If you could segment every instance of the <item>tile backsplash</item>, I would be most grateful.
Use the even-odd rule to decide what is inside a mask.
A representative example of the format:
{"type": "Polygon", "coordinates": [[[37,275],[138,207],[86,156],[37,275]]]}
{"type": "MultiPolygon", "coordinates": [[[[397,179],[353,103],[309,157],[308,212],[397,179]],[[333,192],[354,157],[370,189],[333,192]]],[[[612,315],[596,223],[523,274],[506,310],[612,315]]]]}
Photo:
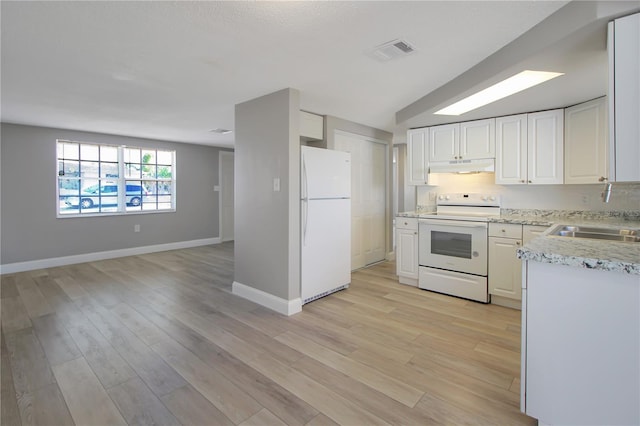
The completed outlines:
{"type": "Polygon", "coordinates": [[[417,205],[427,207],[435,205],[435,194],[444,193],[482,193],[500,195],[503,208],[518,209],[580,210],[603,211],[626,210],[640,210],[640,183],[614,183],[609,204],[601,201],[601,194],[604,188],[604,184],[573,185],[495,185],[493,173],[482,173],[478,174],[431,174],[431,181],[433,185],[417,187],[417,205]]]}

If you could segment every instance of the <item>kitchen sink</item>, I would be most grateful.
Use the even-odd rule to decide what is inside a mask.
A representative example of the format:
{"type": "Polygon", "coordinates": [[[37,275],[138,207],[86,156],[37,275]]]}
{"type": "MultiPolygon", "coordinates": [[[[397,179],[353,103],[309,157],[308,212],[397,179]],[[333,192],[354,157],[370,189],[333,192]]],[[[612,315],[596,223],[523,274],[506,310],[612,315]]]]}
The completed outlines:
{"type": "Polygon", "coordinates": [[[565,237],[595,239],[612,241],[633,242],[640,242],[640,230],[624,229],[616,229],[581,226],[560,225],[553,229],[550,235],[565,237]]]}

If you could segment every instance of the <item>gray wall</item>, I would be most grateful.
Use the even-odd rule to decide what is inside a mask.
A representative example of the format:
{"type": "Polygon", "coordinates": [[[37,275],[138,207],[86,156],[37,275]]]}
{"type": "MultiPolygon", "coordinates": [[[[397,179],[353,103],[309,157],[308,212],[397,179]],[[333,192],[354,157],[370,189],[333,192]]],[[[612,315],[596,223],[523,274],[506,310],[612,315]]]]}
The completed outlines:
{"type": "Polygon", "coordinates": [[[235,281],[286,300],[298,298],[300,294],[300,263],[299,172],[300,145],[299,134],[299,92],[292,89],[286,89],[237,105],[235,111],[236,140],[235,147],[235,281]],[[280,192],[273,191],[273,178],[280,178],[280,192]]]}
{"type": "Polygon", "coordinates": [[[167,142],[110,135],[2,123],[1,128],[1,252],[0,263],[5,264],[143,246],[218,237],[219,219],[218,194],[213,187],[218,184],[218,148],[189,144],[167,142]],[[98,217],[56,218],[56,139],[160,148],[176,150],[176,184],[177,212],[98,217]],[[141,232],[133,233],[134,224],[140,224],[141,232]]]}

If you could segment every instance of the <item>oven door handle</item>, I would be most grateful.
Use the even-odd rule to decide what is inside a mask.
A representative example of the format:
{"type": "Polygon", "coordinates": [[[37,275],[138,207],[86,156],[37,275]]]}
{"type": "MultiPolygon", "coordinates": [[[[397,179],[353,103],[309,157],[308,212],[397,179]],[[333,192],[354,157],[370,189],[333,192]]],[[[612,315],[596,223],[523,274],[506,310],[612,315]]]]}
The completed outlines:
{"type": "Polygon", "coordinates": [[[477,228],[483,228],[485,229],[489,227],[486,222],[477,222],[461,221],[437,219],[419,219],[419,224],[423,224],[434,225],[445,227],[454,227],[477,228]]]}

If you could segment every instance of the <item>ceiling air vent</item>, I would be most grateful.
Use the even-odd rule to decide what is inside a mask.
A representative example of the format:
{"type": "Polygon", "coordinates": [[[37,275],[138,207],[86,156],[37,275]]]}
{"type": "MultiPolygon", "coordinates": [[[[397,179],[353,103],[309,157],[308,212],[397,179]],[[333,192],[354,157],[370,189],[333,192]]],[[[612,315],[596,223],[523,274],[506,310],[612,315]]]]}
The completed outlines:
{"type": "Polygon", "coordinates": [[[368,54],[375,59],[384,62],[411,54],[415,51],[414,47],[408,42],[400,39],[396,39],[378,46],[371,50],[368,54]]]}

